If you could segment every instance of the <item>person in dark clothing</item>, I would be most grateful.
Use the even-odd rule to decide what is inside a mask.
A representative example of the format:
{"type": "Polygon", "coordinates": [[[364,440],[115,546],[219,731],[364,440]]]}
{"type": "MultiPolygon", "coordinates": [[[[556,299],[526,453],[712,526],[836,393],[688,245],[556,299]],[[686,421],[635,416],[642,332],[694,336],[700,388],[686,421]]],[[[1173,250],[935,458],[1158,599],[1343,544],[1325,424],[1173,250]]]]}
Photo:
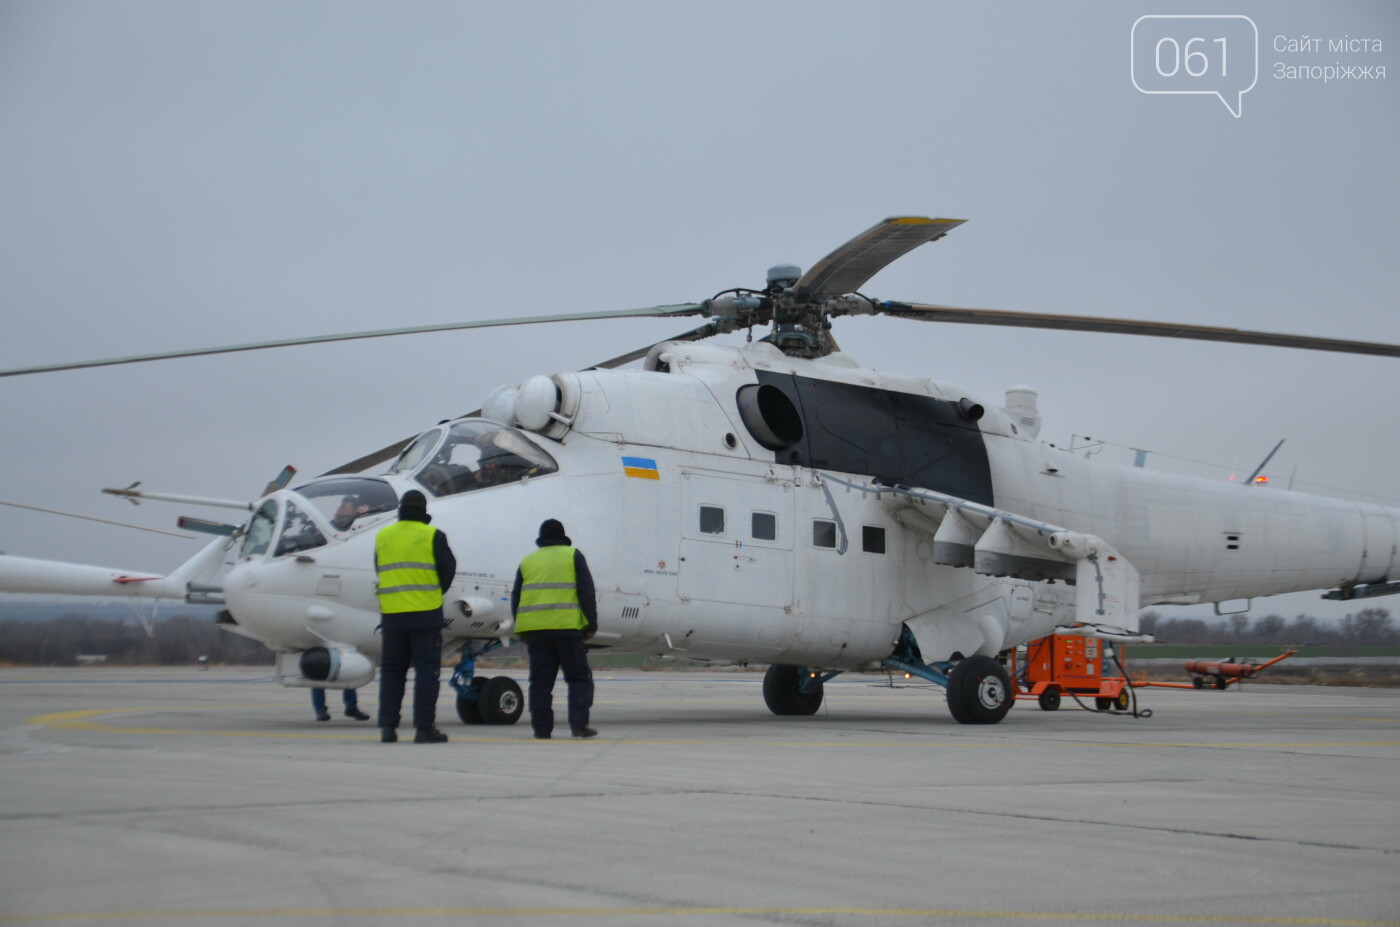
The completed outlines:
{"type": "Polygon", "coordinates": [[[381,615],[382,656],[378,723],[382,742],[395,743],[408,670],[411,663],[415,675],[414,708],[415,743],[442,743],[449,738],[434,726],[441,667],[441,633],[444,626],[443,595],[453,581],[457,564],[444,533],[430,526],[425,495],[417,490],[408,490],[400,501],[398,521],[379,530],[376,536],[375,566],[378,580],[377,593],[381,615]]]}
{"type": "Polygon", "coordinates": [[[331,519],[332,526],[338,531],[345,531],[349,529],[357,518],[369,513],[370,506],[358,496],[351,494],[344,497],[338,505],[331,519]]]}
{"type": "MultiPolygon", "coordinates": [[[[345,716],[354,720],[368,720],[369,716],[359,709],[356,691],[352,689],[342,689],[342,699],[345,716]]],[[[316,720],[323,722],[332,720],[327,706],[325,688],[311,688],[311,700],[316,716],[316,720]]]]}
{"type": "Polygon", "coordinates": [[[598,735],[588,724],[595,691],[584,642],[593,636],[598,627],[594,581],[583,553],[573,548],[559,520],[548,519],[540,525],[537,549],[523,559],[515,577],[511,601],[516,634],[526,642],[530,665],[529,684],[529,706],[535,738],[550,739],[553,727],[552,690],[561,667],[568,689],[568,719],[572,736],[585,739],[598,735]]]}

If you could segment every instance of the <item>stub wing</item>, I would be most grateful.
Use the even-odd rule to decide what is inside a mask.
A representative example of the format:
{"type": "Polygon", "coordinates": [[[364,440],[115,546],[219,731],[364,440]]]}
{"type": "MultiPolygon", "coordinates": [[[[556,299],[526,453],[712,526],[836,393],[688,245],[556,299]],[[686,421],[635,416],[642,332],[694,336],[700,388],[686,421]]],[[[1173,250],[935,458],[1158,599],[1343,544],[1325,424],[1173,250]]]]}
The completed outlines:
{"type": "Polygon", "coordinates": [[[1075,621],[1087,630],[1109,636],[1136,635],[1141,601],[1139,573],[1133,565],[1101,538],[931,490],[914,487],[875,485],[825,475],[822,479],[858,492],[875,494],[896,520],[906,527],[932,536],[932,563],[969,568],[982,575],[1037,581],[1061,580],[1075,583],[1075,621]]]}

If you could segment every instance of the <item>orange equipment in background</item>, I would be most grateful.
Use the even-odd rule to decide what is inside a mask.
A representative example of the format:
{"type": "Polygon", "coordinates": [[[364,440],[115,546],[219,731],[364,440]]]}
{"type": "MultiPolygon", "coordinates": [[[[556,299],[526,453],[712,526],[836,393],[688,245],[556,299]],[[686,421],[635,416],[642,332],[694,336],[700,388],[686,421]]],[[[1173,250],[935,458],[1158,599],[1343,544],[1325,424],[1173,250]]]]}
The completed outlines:
{"type": "Polygon", "coordinates": [[[1018,699],[1037,699],[1041,709],[1049,711],[1059,709],[1062,695],[1094,697],[1097,710],[1127,712],[1131,707],[1134,717],[1148,717],[1151,711],[1137,711],[1132,690],[1144,687],[1214,689],[1221,690],[1258,675],[1262,670],[1296,654],[1297,650],[1289,650],[1263,663],[1247,659],[1237,662],[1232,658],[1220,661],[1190,660],[1183,669],[1192,675],[1190,683],[1150,682],[1144,676],[1134,679],[1128,677],[1122,661],[1126,658],[1126,646],[1120,642],[1116,660],[1109,640],[1071,634],[1054,634],[1030,642],[1013,653],[1009,668],[1018,699]]]}
{"type": "Polygon", "coordinates": [[[1192,688],[1205,688],[1209,683],[1216,689],[1223,689],[1244,679],[1255,676],[1262,670],[1296,654],[1297,650],[1290,650],[1264,663],[1260,664],[1248,659],[1235,663],[1233,658],[1225,661],[1213,661],[1193,660],[1186,663],[1184,669],[1192,675],[1192,688]]]}
{"type": "Polygon", "coordinates": [[[1024,657],[1018,653],[1013,657],[1012,676],[1018,690],[1018,698],[1035,698],[1042,710],[1051,711],[1059,708],[1062,694],[1093,697],[1098,710],[1126,710],[1131,706],[1130,681],[1123,676],[1105,673],[1105,663],[1112,659],[1111,643],[1105,640],[1078,635],[1055,634],[1026,643],[1024,657]]]}

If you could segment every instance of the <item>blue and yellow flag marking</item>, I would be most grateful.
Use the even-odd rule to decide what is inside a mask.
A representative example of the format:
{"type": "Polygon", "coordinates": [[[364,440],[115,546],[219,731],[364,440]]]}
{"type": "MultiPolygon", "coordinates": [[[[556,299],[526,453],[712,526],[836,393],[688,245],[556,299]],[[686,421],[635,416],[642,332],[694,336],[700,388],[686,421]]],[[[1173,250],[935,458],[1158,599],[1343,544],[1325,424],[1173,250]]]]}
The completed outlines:
{"type": "Polygon", "coordinates": [[[655,459],[625,456],[621,458],[626,476],[644,479],[660,480],[660,475],[655,459]]]}

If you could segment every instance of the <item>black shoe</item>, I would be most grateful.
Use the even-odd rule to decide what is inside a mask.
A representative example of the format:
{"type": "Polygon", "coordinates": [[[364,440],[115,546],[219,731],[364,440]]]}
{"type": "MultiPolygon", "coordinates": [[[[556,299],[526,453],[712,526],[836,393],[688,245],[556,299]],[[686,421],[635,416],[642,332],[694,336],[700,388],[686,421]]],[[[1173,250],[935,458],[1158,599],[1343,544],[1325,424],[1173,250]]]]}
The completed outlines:
{"type": "Polygon", "coordinates": [[[394,743],[398,741],[397,733],[395,728],[383,727],[385,728],[381,728],[381,743],[394,743]]]}
{"type": "Polygon", "coordinates": [[[329,712],[324,710],[316,712],[316,720],[319,722],[327,722],[331,720],[331,716],[329,712]]]}
{"type": "Polygon", "coordinates": [[[585,727],[585,728],[573,731],[571,735],[575,738],[591,738],[597,736],[598,732],[590,727],[585,727]]]}
{"type": "Polygon", "coordinates": [[[345,710],[345,716],[348,718],[359,721],[369,720],[369,716],[357,708],[350,708],[345,710]]]}
{"type": "Polygon", "coordinates": [[[419,729],[415,732],[414,743],[441,743],[449,741],[447,735],[435,728],[419,729]]]}
{"type": "Polygon", "coordinates": [[[549,732],[534,732],[534,739],[551,739],[553,735],[549,732]]]}

